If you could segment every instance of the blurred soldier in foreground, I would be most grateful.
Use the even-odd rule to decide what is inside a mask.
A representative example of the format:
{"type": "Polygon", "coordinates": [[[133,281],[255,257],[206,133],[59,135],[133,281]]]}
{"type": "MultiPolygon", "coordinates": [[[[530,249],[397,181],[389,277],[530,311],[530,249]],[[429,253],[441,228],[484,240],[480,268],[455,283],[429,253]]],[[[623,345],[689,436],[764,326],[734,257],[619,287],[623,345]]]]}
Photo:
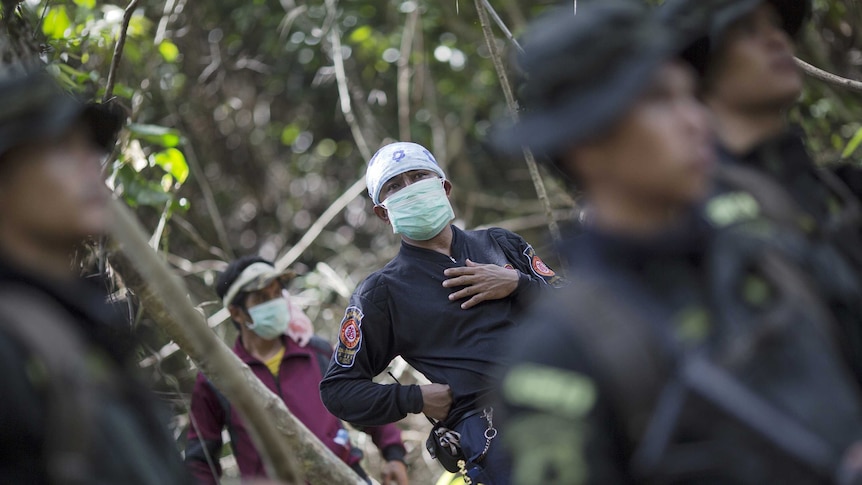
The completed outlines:
{"type": "Polygon", "coordinates": [[[862,271],[862,212],[859,201],[845,184],[831,172],[818,168],[806,149],[803,137],[788,124],[786,113],[797,101],[802,91],[802,75],[794,60],[794,40],[810,13],[810,0],[725,0],[721,1],[671,0],[659,11],[672,25],[684,22],[694,16],[705,16],[701,35],[683,55],[701,75],[700,88],[704,102],[714,115],[719,141],[721,164],[758,173],[779,184],[790,196],[783,204],[762,203],[761,212],[771,220],[790,225],[817,240],[827,241],[842,250],[847,258],[862,271]]]}
{"type": "Polygon", "coordinates": [[[700,73],[700,90],[717,123],[721,169],[717,181],[716,192],[706,206],[707,213],[721,219],[752,217],[763,218],[784,229],[804,235],[810,243],[810,249],[803,259],[836,315],[842,351],[853,367],[858,379],[862,383],[862,300],[859,296],[862,273],[862,206],[846,185],[832,173],[816,166],[805,148],[803,138],[787,125],[786,111],[797,101],[802,89],[802,78],[793,58],[793,39],[804,24],[810,9],[809,0],[670,0],[659,9],[660,17],[691,41],[682,56],[700,73]]]}
{"type": "Polygon", "coordinates": [[[401,252],[381,270],[370,275],[355,291],[343,319],[339,342],[320,391],[325,404],[336,415],[349,422],[372,425],[398,421],[410,413],[423,413],[439,422],[428,442],[429,449],[449,471],[464,473],[475,483],[490,485],[508,484],[509,463],[496,439],[493,409],[486,405],[494,380],[508,360],[502,349],[519,309],[526,305],[538,290],[559,285],[562,279],[546,266],[523,237],[499,228],[466,232],[450,224],[455,217],[448,197],[452,186],[432,154],[419,144],[400,142],[382,147],[369,162],[366,179],[376,215],[402,236],[401,252]],[[378,384],[373,381],[398,354],[433,383],[425,385],[378,384]]]}
{"type": "Polygon", "coordinates": [[[157,411],[153,397],[131,375],[133,353],[129,336],[117,340],[119,334],[130,332],[129,324],[107,306],[104,287],[78,278],[70,256],[86,237],[100,234],[106,229],[108,191],[102,176],[102,160],[111,149],[125,118],[101,106],[86,106],[65,95],[44,71],[31,71],[27,76],[4,66],[0,83],[0,292],[0,388],[0,483],[148,484],[153,485],[188,483],[176,446],[167,431],[167,420],[157,411]]]}
{"type": "Polygon", "coordinates": [[[531,329],[512,341],[515,363],[503,380],[501,392],[506,405],[504,437],[515,462],[515,484],[727,483],[740,484],[852,483],[859,477],[862,410],[859,393],[834,346],[831,316],[802,274],[773,247],[771,226],[753,221],[722,226],[702,216],[697,204],[709,193],[708,177],[714,156],[707,113],[695,98],[695,78],[687,65],[675,59],[679,49],[664,27],[635,2],[605,0],[584,5],[573,18],[568,7],[535,24],[525,39],[521,65],[528,78],[522,92],[528,111],[519,124],[498,134],[496,144],[513,153],[523,144],[550,156],[560,170],[582,190],[592,205],[593,219],[581,237],[567,241],[565,252],[573,267],[571,286],[536,303],[524,327],[531,329]]]}
{"type": "MultiPolygon", "coordinates": [[[[286,291],[286,283],[294,275],[290,272],[278,272],[270,262],[257,257],[245,257],[231,262],[216,283],[216,292],[223,301],[239,334],[233,349],[235,353],[269,389],[280,397],[291,412],[323,443],[361,477],[368,480],[368,476],[361,466],[362,452],[352,446],[348,434],[341,421],[326,410],[321,401],[318,388],[333,351],[328,342],[313,335],[312,324],[286,291]]],[[[223,396],[203,374],[199,373],[192,396],[191,413],[194,424],[189,427],[186,460],[199,484],[217,484],[221,474],[220,460],[223,430],[227,429],[240,472],[245,479],[266,476],[263,463],[238,414],[223,396]]],[[[404,463],[405,451],[398,427],[390,425],[365,429],[378,447],[385,462],[382,472],[384,485],[408,485],[407,470],[404,463]]]]}

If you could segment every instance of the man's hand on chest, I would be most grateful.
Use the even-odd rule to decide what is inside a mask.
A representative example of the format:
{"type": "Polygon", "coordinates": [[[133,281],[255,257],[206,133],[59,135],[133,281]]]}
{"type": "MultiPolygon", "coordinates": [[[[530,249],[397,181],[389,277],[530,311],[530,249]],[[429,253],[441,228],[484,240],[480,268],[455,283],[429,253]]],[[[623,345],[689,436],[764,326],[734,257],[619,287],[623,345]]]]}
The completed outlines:
{"type": "Polygon", "coordinates": [[[465,267],[445,269],[444,274],[448,279],[444,280],[443,286],[447,288],[465,287],[449,295],[450,302],[470,298],[461,304],[461,308],[466,310],[475,306],[484,301],[503,299],[509,296],[517,289],[519,281],[519,274],[517,270],[505,268],[494,264],[477,264],[467,258],[465,267]]]}

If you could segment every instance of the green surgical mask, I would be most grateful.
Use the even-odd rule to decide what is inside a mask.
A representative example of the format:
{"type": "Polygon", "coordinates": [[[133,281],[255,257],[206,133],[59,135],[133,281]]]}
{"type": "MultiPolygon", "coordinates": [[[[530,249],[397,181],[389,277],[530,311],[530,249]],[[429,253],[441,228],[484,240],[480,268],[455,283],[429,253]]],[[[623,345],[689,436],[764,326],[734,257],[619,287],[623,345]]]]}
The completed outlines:
{"type": "Polygon", "coordinates": [[[252,324],[246,326],[263,339],[270,340],[275,339],[286,332],[290,318],[290,311],[287,299],[280,297],[249,308],[248,312],[252,319],[252,324]]]}
{"type": "Polygon", "coordinates": [[[431,239],[440,233],[454,218],[454,213],[445,190],[441,179],[434,177],[410,184],[386,199],[381,204],[388,212],[388,216],[394,233],[403,235],[413,240],[424,241],[431,239]]]}

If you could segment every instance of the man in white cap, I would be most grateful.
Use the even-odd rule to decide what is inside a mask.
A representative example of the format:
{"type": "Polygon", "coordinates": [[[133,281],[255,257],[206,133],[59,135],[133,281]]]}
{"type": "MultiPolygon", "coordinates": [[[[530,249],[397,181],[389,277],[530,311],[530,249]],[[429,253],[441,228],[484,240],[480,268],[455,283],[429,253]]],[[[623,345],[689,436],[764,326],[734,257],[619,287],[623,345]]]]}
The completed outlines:
{"type": "Polygon", "coordinates": [[[563,282],[535,253],[531,245],[518,235],[500,228],[466,232],[450,224],[455,216],[448,198],[452,186],[430,151],[414,143],[398,142],[382,147],[369,162],[365,177],[376,215],[403,238],[399,254],[383,268],[369,276],[355,291],[343,319],[337,347],[320,389],[324,404],[333,414],[353,423],[376,425],[397,421],[412,413],[422,413],[440,422],[427,445],[447,469],[467,474],[475,482],[491,485],[508,483],[506,459],[494,440],[493,412],[485,401],[506,361],[501,345],[516,322],[514,316],[536,289],[558,286],[563,282]],[[372,381],[398,354],[433,383],[426,385],[378,384],[372,381]]]}
{"type": "MultiPolygon", "coordinates": [[[[232,261],[216,282],[216,292],[223,301],[239,334],[233,349],[236,354],[268,388],[279,396],[291,412],[323,443],[361,477],[367,480],[368,476],[361,466],[362,452],[352,446],[348,434],[341,421],[326,410],[319,397],[318,388],[333,349],[324,339],[314,336],[310,320],[292,300],[285,288],[293,273],[276,270],[272,263],[256,256],[248,256],[232,261]]],[[[221,474],[218,458],[221,454],[223,430],[227,429],[240,473],[244,479],[266,476],[263,463],[239,415],[203,374],[199,374],[192,396],[191,413],[193,424],[189,429],[185,460],[198,484],[217,484],[221,474]]],[[[379,449],[384,462],[380,472],[383,485],[408,485],[407,470],[404,461],[406,453],[399,429],[393,425],[363,428],[379,449]]]]}

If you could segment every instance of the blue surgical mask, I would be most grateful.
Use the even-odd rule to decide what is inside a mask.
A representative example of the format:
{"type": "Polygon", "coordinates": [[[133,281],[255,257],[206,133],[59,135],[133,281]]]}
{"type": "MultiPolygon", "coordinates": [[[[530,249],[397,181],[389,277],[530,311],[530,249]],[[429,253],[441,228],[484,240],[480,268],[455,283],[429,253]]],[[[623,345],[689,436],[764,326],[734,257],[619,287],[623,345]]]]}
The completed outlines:
{"type": "Polygon", "coordinates": [[[252,319],[252,324],[246,326],[263,339],[270,340],[275,339],[286,332],[290,318],[290,311],[287,299],[280,297],[249,308],[248,312],[252,319]]]}
{"type": "Polygon", "coordinates": [[[405,187],[387,198],[381,204],[388,212],[388,216],[394,233],[403,235],[410,239],[421,241],[429,240],[438,235],[454,218],[454,213],[445,190],[441,179],[435,177],[416,182],[405,187]]]}

